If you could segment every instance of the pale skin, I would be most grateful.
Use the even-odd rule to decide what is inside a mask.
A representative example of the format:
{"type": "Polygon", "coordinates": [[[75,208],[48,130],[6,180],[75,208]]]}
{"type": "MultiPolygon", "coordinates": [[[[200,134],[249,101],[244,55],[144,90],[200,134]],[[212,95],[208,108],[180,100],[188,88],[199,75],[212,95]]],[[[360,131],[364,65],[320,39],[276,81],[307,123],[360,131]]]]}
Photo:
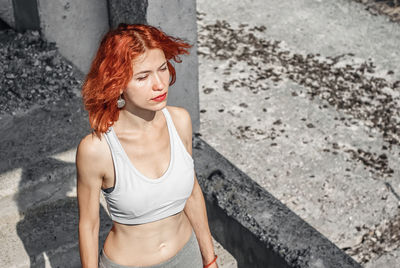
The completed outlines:
{"type": "MultiPolygon", "coordinates": [[[[126,103],[113,127],[124,149],[133,165],[148,178],[157,179],[163,175],[167,169],[170,161],[170,148],[168,128],[161,109],[166,107],[167,97],[164,101],[158,102],[151,99],[168,91],[168,86],[170,77],[163,51],[159,49],[149,49],[133,63],[133,76],[126,88],[122,93],[126,103]]],[[[126,225],[114,222],[104,244],[105,254],[113,261],[121,265],[142,266],[148,266],[160,263],[174,256],[184,245],[189,239],[193,229],[197,237],[203,260],[204,265],[210,263],[214,258],[214,250],[206,212],[203,194],[195,176],[194,187],[183,211],[169,217],[153,222],[135,225],[126,225]]],[[[76,160],[77,170],[77,189],[79,208],[79,244],[82,267],[87,268],[98,267],[99,206],[100,190],[113,187],[115,181],[113,164],[110,150],[104,138],[99,139],[96,135],[89,134],[81,141],[78,147],[76,160]]],[[[188,152],[192,156],[192,126],[189,113],[184,109],[179,107],[167,106],[169,112],[179,135],[188,152]]],[[[216,263],[209,267],[214,268],[219,267],[216,263]]]]}

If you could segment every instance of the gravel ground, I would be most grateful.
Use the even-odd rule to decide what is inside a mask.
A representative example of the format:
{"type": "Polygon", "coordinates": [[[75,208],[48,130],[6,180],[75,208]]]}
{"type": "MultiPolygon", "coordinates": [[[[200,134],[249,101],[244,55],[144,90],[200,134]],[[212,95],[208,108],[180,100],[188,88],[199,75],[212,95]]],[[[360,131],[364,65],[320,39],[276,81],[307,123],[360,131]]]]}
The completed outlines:
{"type": "Polygon", "coordinates": [[[0,32],[0,60],[2,63],[0,67],[0,77],[4,77],[0,81],[0,117],[7,115],[17,115],[25,112],[35,107],[44,105],[58,101],[70,99],[79,95],[80,87],[81,82],[76,77],[76,71],[71,64],[61,57],[54,43],[49,43],[42,40],[38,32],[32,31],[28,31],[24,34],[18,33],[12,30],[4,30],[0,32]]]}

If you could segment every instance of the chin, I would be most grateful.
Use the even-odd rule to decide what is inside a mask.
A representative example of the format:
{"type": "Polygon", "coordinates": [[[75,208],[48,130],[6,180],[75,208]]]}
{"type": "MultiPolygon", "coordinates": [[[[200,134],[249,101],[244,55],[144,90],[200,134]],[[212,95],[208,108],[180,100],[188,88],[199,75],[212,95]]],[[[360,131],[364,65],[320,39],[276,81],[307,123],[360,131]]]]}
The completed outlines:
{"type": "Polygon", "coordinates": [[[137,107],[142,110],[155,111],[153,112],[159,111],[161,110],[167,106],[167,102],[165,101],[158,103],[153,103],[149,105],[150,104],[141,106],[137,107]]]}
{"type": "Polygon", "coordinates": [[[151,105],[151,106],[156,107],[158,107],[156,108],[160,107],[160,109],[165,107],[166,105],[167,107],[167,101],[166,99],[160,102],[150,101],[152,102],[151,105]]]}
{"type": "Polygon", "coordinates": [[[149,102],[140,104],[132,104],[131,107],[135,110],[141,110],[156,111],[160,110],[167,106],[167,101],[165,100],[161,102],[155,102],[150,100],[149,102]]]}
{"type": "Polygon", "coordinates": [[[159,110],[160,110],[166,107],[167,106],[167,102],[166,101],[162,101],[164,102],[158,103],[156,106],[158,111],[159,110]]]}

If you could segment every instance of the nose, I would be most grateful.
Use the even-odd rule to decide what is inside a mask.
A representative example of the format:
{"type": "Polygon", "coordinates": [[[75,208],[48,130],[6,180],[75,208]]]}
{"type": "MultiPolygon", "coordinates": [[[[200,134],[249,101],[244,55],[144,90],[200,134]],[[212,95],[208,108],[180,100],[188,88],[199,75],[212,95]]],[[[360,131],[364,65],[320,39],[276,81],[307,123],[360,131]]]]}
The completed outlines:
{"type": "Polygon", "coordinates": [[[160,75],[159,74],[155,74],[154,77],[153,86],[153,90],[157,91],[161,91],[163,90],[165,86],[163,81],[160,75]]]}

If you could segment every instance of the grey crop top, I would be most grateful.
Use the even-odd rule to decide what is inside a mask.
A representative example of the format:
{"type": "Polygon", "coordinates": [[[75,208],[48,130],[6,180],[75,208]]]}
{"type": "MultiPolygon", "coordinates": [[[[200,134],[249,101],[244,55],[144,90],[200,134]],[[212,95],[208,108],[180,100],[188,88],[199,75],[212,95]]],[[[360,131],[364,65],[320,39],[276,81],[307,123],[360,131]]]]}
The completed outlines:
{"type": "Polygon", "coordinates": [[[167,171],[160,177],[156,179],[152,179],[145,176],[135,168],[122,147],[112,127],[104,134],[111,151],[115,172],[115,187],[109,192],[104,190],[102,191],[105,198],[110,216],[113,221],[124,224],[141,224],[156,221],[175,214],[183,210],[187,200],[191,194],[194,183],[194,163],[192,157],[187,151],[177,132],[167,108],[163,108],[162,111],[166,119],[170,141],[170,162],[167,171]]]}

